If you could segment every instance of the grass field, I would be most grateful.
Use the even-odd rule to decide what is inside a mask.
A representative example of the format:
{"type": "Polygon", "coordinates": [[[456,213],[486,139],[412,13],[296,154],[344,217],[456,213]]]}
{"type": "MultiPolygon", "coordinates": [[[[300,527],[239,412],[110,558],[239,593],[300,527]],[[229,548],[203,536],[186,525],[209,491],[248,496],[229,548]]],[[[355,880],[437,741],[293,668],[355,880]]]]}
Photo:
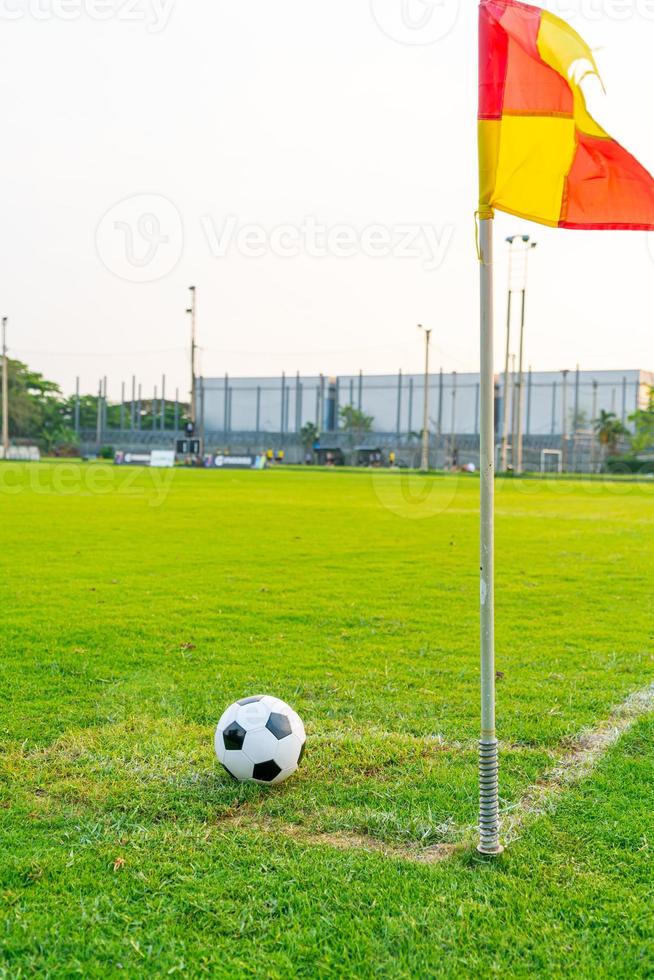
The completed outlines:
{"type": "MultiPolygon", "coordinates": [[[[468,477],[421,478],[399,473],[127,471],[103,465],[1,465],[2,594],[0,864],[0,977],[44,976],[395,977],[510,975],[653,976],[654,918],[651,887],[654,834],[654,719],[645,716],[610,750],[587,779],[570,788],[492,865],[464,846],[440,864],[420,864],[420,849],[466,841],[476,818],[476,743],[478,735],[478,481],[468,477]],[[232,784],[213,756],[212,730],[224,707],[236,698],[265,691],[289,700],[306,722],[308,745],[302,770],[276,790],[232,784]]],[[[497,485],[497,655],[503,803],[506,811],[551,770],[578,734],[610,716],[613,707],[654,680],[654,487],[646,484],[505,481],[497,485]]]]}

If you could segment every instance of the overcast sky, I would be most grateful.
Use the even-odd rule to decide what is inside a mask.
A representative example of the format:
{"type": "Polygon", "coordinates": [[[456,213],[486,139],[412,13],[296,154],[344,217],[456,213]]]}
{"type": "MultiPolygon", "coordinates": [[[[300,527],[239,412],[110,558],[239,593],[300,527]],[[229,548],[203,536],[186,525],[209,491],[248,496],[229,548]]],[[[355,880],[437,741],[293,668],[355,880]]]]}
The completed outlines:
{"type": "MultiPolygon", "coordinates": [[[[476,6],[468,0],[166,0],[0,0],[4,44],[0,63],[4,122],[1,155],[4,213],[1,229],[2,313],[8,315],[10,352],[72,390],[78,374],[84,390],[96,390],[99,375],[108,375],[110,397],[135,373],[147,392],[166,372],[169,390],[188,391],[188,284],[197,284],[200,359],[204,374],[265,375],[281,372],[329,373],[419,371],[423,360],[418,321],[433,327],[435,367],[474,372],[478,357],[477,271],[473,218],[476,202],[476,6]]],[[[495,361],[500,368],[506,287],[506,234],[528,232],[540,243],[531,258],[526,359],[537,369],[654,367],[652,295],[654,280],[654,237],[639,233],[585,233],[548,230],[500,215],[496,221],[498,341],[495,361]]],[[[650,102],[654,84],[654,0],[562,0],[547,7],[567,17],[595,50],[608,94],[592,103],[601,123],[654,171],[654,132],[650,102]]]]}

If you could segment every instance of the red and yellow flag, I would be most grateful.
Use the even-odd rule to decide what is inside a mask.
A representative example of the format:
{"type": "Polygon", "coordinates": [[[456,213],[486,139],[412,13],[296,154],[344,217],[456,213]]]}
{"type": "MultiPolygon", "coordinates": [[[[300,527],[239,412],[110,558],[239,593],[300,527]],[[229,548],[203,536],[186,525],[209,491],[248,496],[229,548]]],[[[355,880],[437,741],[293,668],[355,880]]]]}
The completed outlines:
{"type": "Polygon", "coordinates": [[[654,230],[654,178],[594,121],[588,111],[580,83],[588,74],[599,74],[591,50],[571,27],[553,14],[515,0],[482,0],[480,10],[479,122],[480,216],[488,216],[494,208],[546,225],[577,229],[629,229],[654,230]]]}

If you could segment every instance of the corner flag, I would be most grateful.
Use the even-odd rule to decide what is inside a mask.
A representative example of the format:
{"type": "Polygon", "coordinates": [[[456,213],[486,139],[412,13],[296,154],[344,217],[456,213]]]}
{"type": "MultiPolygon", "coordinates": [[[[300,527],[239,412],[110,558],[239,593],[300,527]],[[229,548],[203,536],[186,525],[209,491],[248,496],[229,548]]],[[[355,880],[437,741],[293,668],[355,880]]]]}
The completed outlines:
{"type": "Polygon", "coordinates": [[[479,220],[481,385],[480,390],[480,592],[481,732],[479,755],[479,852],[489,855],[501,854],[499,810],[499,770],[495,712],[494,585],[494,486],[495,464],[493,321],[493,220],[495,208],[549,226],[576,229],[615,229],[654,230],[654,178],[595,122],[589,113],[581,85],[586,76],[599,74],[591,51],[579,35],[562,20],[548,12],[515,0],[481,0],[479,24],[479,220]]]}
{"type": "Polygon", "coordinates": [[[589,114],[580,83],[589,75],[599,75],[591,49],[571,27],[552,13],[514,0],[483,0],[480,7],[479,96],[480,211],[493,207],[542,224],[573,229],[617,229],[654,230],[654,178],[624,149],[608,135],[589,114]]]}

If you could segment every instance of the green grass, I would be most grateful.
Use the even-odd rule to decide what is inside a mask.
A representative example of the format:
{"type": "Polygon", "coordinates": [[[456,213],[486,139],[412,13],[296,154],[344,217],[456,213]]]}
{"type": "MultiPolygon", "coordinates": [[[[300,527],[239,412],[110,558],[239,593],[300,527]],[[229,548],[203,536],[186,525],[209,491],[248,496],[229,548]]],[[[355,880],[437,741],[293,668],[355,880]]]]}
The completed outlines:
{"type": "MultiPolygon", "coordinates": [[[[651,722],[645,721],[621,741],[592,778],[563,796],[555,812],[535,822],[495,867],[464,854],[438,866],[417,866],[378,854],[301,844],[280,829],[365,835],[397,846],[455,842],[475,819],[478,716],[478,482],[473,478],[422,478],[405,473],[124,471],[110,466],[4,465],[0,468],[3,590],[0,675],[0,835],[7,855],[0,866],[0,960],[8,976],[214,975],[219,977],[509,975],[644,976],[652,974],[651,850],[654,765],[651,722]],[[309,738],[306,760],[298,776],[274,791],[229,783],[213,756],[212,729],[225,706],[239,696],[266,691],[287,699],[304,717],[309,738]],[[241,828],[228,819],[238,812],[250,818],[241,828]]],[[[654,576],[652,565],[654,486],[642,483],[508,481],[497,485],[497,619],[498,717],[502,746],[502,795],[507,807],[546,771],[574,734],[608,716],[613,706],[654,678],[654,576]]]]}

